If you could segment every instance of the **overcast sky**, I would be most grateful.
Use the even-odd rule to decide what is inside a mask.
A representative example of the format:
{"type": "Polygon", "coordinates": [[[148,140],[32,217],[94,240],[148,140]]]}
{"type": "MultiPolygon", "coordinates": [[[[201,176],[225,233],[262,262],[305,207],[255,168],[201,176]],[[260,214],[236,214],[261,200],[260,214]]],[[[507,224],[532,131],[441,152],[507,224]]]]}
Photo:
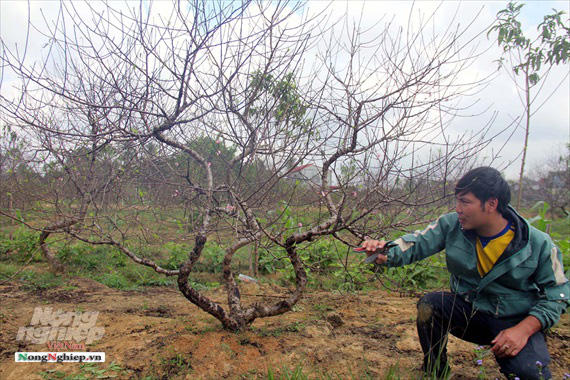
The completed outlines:
{"type": "MultiPolygon", "coordinates": [[[[421,1],[414,3],[410,1],[370,1],[365,3],[334,1],[328,10],[338,17],[362,18],[362,27],[372,26],[382,17],[403,25],[407,22],[410,9],[413,5],[415,13],[422,12],[429,14],[439,6],[435,27],[445,28],[456,12],[455,23],[468,23],[477,13],[479,15],[470,29],[474,35],[491,25],[498,11],[506,6],[507,1],[469,1],[463,2],[453,1],[437,2],[421,1]]],[[[555,67],[546,79],[536,105],[546,102],[532,117],[532,121],[528,157],[528,167],[535,166],[553,154],[570,141],[570,65],[555,67]],[[556,92],[549,97],[556,87],[556,92]]],[[[463,132],[482,128],[492,116],[493,112],[498,112],[493,128],[497,132],[523,115],[523,109],[515,85],[503,69],[499,74],[486,89],[473,98],[478,101],[474,111],[489,109],[487,113],[481,116],[458,119],[454,122],[453,129],[459,134],[463,132]]],[[[2,38],[6,43],[24,45],[25,31],[28,18],[28,3],[21,0],[0,0],[0,31],[2,38]]],[[[536,36],[536,29],[545,14],[551,13],[553,8],[569,13],[570,1],[527,1],[520,18],[525,32],[530,37],[536,36]]],[[[500,159],[492,164],[504,170],[508,178],[516,178],[520,164],[520,155],[524,139],[524,129],[523,124],[516,130],[501,153],[500,159]]],[[[492,40],[483,33],[474,43],[480,51],[488,50],[478,58],[473,68],[482,75],[493,72],[497,67],[495,60],[500,57],[501,51],[492,40]]],[[[42,13],[48,19],[54,16],[58,1],[33,1],[29,3],[32,21],[42,23],[42,13]]],[[[483,156],[490,156],[504,145],[508,135],[502,135],[490,146],[489,151],[480,153],[483,156]]],[[[39,55],[42,41],[40,37],[30,45],[30,56],[39,55]]],[[[306,6],[313,11],[317,11],[329,3],[322,1],[309,1],[306,6]]],[[[155,8],[169,8],[167,1],[160,1],[155,4],[155,8]]],[[[6,83],[3,83],[2,92],[6,91],[6,83]]],[[[566,13],[565,20],[569,19],[566,13]]]]}

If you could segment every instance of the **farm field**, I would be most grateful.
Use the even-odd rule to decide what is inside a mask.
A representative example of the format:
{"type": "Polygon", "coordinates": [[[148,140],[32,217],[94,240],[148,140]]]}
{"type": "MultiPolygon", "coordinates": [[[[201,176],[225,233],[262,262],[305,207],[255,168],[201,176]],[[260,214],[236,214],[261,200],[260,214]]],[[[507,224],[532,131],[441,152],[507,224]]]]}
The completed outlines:
{"type": "MultiPolygon", "coordinates": [[[[421,372],[423,354],[416,333],[416,305],[424,294],[450,288],[450,273],[454,290],[500,318],[537,314],[515,328],[502,330],[494,342],[509,355],[520,351],[525,334],[546,325],[553,378],[570,380],[570,312],[552,327],[568,300],[570,271],[570,145],[568,141],[569,110],[570,2],[541,0],[531,4],[489,1],[448,2],[262,1],[0,1],[0,380],[169,379],[333,379],[432,379],[421,372]]],[[[489,349],[450,336],[448,347],[452,379],[503,379],[489,349]]],[[[417,320],[429,323],[432,309],[428,304],[417,320]]],[[[542,365],[534,355],[529,366],[542,365]]]]}
{"type": "MultiPolygon", "coordinates": [[[[401,379],[420,378],[421,349],[415,332],[416,304],[421,294],[431,290],[447,288],[447,272],[443,255],[437,255],[417,265],[390,270],[379,277],[385,285],[399,284],[401,293],[387,290],[362,266],[358,255],[351,254],[347,273],[338,262],[347,249],[324,240],[300,250],[309,271],[309,284],[302,299],[291,311],[280,316],[258,319],[240,334],[224,330],[220,322],[191,303],[177,289],[174,278],[160,275],[141,267],[114,250],[61,239],[55,239],[52,245],[66,268],[66,274],[54,274],[45,260],[36,251],[37,234],[22,228],[4,227],[1,241],[3,252],[0,263],[0,379],[76,379],[97,378],[142,379],[347,379],[401,379]],[[87,346],[85,351],[106,353],[106,362],[97,364],[55,363],[15,363],[15,352],[50,352],[46,341],[39,344],[17,338],[19,329],[30,325],[36,308],[77,312],[99,312],[96,326],[104,328],[104,335],[87,346]]],[[[259,283],[240,283],[240,290],[246,304],[258,301],[272,303],[291,292],[290,268],[272,260],[265,261],[261,255],[259,283]]],[[[451,337],[448,348],[454,379],[474,379],[485,370],[485,378],[502,378],[492,356],[477,350],[475,345],[451,337]],[[483,354],[483,366],[476,365],[483,354]]],[[[212,243],[196,266],[197,271],[192,277],[193,285],[215,302],[227,306],[227,296],[222,279],[219,245],[212,243]]],[[[551,330],[547,341],[552,358],[551,369],[556,378],[563,378],[570,368],[570,317],[566,313],[559,324],[551,330]]],[[[175,267],[187,248],[183,245],[163,245],[160,261],[175,267]]],[[[566,247],[568,219],[558,219],[552,225],[551,233],[561,247],[566,247]]],[[[249,252],[245,251],[237,256],[233,273],[248,273],[249,252]]],[[[564,262],[568,268],[568,250],[564,248],[564,262]]]]}
{"type": "MultiPolygon", "coordinates": [[[[96,378],[155,379],[238,379],[295,378],[295,370],[308,378],[370,379],[399,378],[420,378],[421,349],[415,333],[415,297],[403,297],[378,289],[346,294],[330,291],[310,290],[292,312],[276,317],[256,320],[251,327],[240,333],[224,331],[219,322],[190,303],[173,287],[144,287],[139,290],[121,290],[109,288],[93,280],[71,276],[57,286],[41,289],[24,288],[18,281],[0,286],[1,319],[0,338],[0,379],[73,379],[96,378]],[[13,354],[18,351],[49,351],[47,345],[15,340],[18,329],[29,324],[36,307],[49,307],[66,311],[99,311],[96,326],[105,328],[104,337],[87,346],[86,351],[106,352],[106,362],[98,364],[54,363],[15,363],[13,354]]],[[[570,367],[570,320],[567,313],[551,332],[547,341],[553,362],[551,366],[554,378],[562,378],[570,367]]],[[[476,363],[475,346],[452,337],[448,346],[454,379],[474,379],[480,370],[476,363]]],[[[276,285],[262,284],[246,284],[242,291],[252,302],[257,294],[278,297],[286,290],[276,285]]],[[[490,355],[483,358],[486,378],[500,377],[497,366],[490,355]]],[[[206,291],[215,301],[223,302],[226,296],[222,288],[206,291]]]]}

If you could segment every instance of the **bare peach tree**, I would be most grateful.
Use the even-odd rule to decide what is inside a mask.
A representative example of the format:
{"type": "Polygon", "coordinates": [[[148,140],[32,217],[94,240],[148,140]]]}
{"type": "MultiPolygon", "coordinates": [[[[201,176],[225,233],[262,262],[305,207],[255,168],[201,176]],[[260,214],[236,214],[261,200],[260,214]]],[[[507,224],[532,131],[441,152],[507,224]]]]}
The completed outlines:
{"type": "Polygon", "coordinates": [[[177,278],[178,288],[187,299],[222,322],[225,329],[240,330],[258,318],[286,313],[301,299],[307,283],[307,272],[299,253],[316,240],[331,237],[352,247],[368,236],[381,236],[393,230],[403,230],[424,220],[446,201],[450,182],[486,144],[485,130],[457,135],[449,131],[455,116],[462,112],[464,99],[484,83],[485,79],[464,83],[461,74],[476,58],[459,27],[439,34],[429,34],[430,17],[405,30],[389,23],[366,31],[346,19],[329,23],[326,11],[312,17],[300,3],[195,1],[174,4],[170,11],[159,15],[150,6],[122,7],[117,3],[61,3],[57,22],[34,26],[48,37],[43,62],[28,62],[21,51],[2,42],[3,70],[18,78],[16,95],[3,83],[1,103],[3,122],[26,137],[27,148],[45,163],[35,169],[50,190],[41,192],[41,202],[27,211],[52,222],[41,230],[46,253],[49,234],[62,233],[92,244],[114,246],[137,263],[177,278]],[[262,248],[279,259],[289,260],[296,284],[281,300],[246,303],[235,277],[235,254],[249,247],[262,248]],[[207,245],[222,246],[222,275],[228,297],[226,303],[216,302],[192,286],[192,273],[207,245]],[[167,241],[190,243],[187,256],[174,267],[165,265],[159,247],[167,241]],[[314,170],[310,176],[303,168],[314,170]]]}

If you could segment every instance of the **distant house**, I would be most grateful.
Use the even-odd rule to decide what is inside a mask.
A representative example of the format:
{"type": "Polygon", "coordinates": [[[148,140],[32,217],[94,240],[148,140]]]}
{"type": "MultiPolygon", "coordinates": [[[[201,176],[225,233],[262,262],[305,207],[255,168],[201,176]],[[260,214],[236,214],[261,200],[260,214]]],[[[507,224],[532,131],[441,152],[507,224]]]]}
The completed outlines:
{"type": "MultiPolygon", "coordinates": [[[[322,177],[321,169],[313,164],[306,164],[293,168],[286,176],[286,178],[302,181],[306,183],[314,185],[321,186],[321,175],[322,177]]],[[[328,177],[329,184],[330,186],[332,176],[329,170],[328,177]]]]}

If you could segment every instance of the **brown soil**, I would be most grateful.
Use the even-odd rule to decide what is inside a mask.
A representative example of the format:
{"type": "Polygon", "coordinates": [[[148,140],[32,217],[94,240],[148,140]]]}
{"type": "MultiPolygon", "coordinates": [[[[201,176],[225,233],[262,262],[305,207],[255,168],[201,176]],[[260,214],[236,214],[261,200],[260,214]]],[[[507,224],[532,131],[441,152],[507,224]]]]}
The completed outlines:
{"type": "MultiPolygon", "coordinates": [[[[37,292],[24,291],[15,284],[0,286],[0,379],[42,379],[62,373],[91,375],[75,363],[15,363],[14,353],[18,351],[49,351],[47,345],[16,341],[17,328],[29,325],[35,308],[49,306],[56,310],[100,311],[96,326],[105,328],[104,338],[87,347],[87,351],[101,351],[106,353],[107,361],[98,365],[100,377],[166,379],[246,379],[266,378],[269,370],[277,374],[301,366],[308,378],[361,378],[366,372],[373,378],[384,379],[391,366],[396,368],[401,379],[418,378],[421,351],[415,332],[415,298],[403,298],[378,290],[356,295],[309,291],[293,312],[280,316],[258,320],[244,332],[234,333],[223,330],[219,322],[190,303],[174,288],[147,288],[143,291],[118,291],[86,279],[72,279],[67,287],[37,292]],[[112,361],[119,364],[124,370],[114,371],[107,368],[112,361]]],[[[555,378],[561,379],[565,372],[570,372],[569,338],[570,334],[570,320],[567,314],[549,336],[548,343],[553,363],[551,367],[555,378]]],[[[454,379],[475,379],[478,373],[473,345],[451,337],[448,348],[454,379]]],[[[483,359],[487,378],[501,377],[496,364],[490,355],[483,359]]],[[[277,295],[275,287],[260,289],[256,284],[249,284],[242,292],[250,295],[269,294],[277,295]]],[[[207,292],[215,300],[222,302],[225,298],[222,290],[207,292]]],[[[251,300],[260,300],[255,296],[249,296],[251,300]]]]}

